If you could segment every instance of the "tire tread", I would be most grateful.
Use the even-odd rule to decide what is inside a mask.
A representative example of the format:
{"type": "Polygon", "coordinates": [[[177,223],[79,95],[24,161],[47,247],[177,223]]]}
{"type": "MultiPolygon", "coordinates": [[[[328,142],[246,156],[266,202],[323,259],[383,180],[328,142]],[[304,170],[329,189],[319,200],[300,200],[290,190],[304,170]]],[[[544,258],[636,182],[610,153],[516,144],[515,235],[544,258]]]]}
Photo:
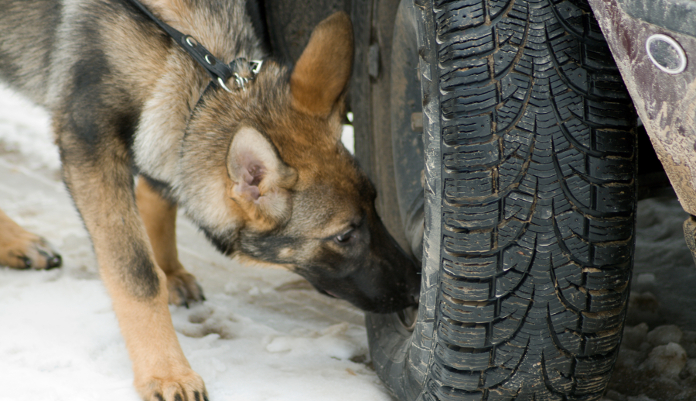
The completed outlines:
{"type": "Polygon", "coordinates": [[[635,189],[635,145],[632,104],[593,16],[583,1],[514,0],[434,1],[442,128],[442,262],[436,322],[435,352],[423,399],[452,400],[504,400],[515,399],[588,400],[599,399],[608,382],[619,345],[627,301],[634,241],[635,189]]]}

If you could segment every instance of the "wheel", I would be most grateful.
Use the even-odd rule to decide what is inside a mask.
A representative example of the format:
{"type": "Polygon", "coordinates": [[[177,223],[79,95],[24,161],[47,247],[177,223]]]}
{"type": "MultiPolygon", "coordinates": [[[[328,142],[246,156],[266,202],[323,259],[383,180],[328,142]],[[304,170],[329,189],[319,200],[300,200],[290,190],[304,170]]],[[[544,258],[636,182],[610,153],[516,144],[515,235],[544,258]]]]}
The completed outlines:
{"type": "Polygon", "coordinates": [[[391,37],[377,34],[382,66],[379,77],[371,76],[372,91],[387,89],[387,96],[365,92],[359,65],[356,70],[358,90],[352,92],[355,118],[371,117],[373,130],[356,136],[370,141],[367,151],[355,150],[363,165],[367,165],[379,190],[381,214],[399,219],[385,222],[422,263],[422,288],[418,310],[389,315],[366,315],[372,361],[380,377],[399,400],[598,400],[606,388],[619,347],[628,298],[633,255],[636,202],[636,144],[634,108],[587,2],[552,0],[466,0],[454,1],[402,0],[397,9],[377,4],[371,7],[373,24],[393,29],[391,37]],[[391,157],[381,157],[379,144],[390,143],[391,157]]]}

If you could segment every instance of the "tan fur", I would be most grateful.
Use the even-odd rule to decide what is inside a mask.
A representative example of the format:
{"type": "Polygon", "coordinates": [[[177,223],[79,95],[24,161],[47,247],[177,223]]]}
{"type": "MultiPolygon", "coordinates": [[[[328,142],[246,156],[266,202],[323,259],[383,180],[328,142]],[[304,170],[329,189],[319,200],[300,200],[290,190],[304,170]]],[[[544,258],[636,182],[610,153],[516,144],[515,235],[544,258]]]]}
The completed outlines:
{"type": "MultiPolygon", "coordinates": [[[[10,26],[3,25],[2,29],[9,35],[0,40],[0,54],[6,54],[9,62],[14,64],[22,79],[9,84],[23,91],[34,101],[40,104],[45,104],[46,96],[42,89],[46,87],[48,81],[49,71],[48,67],[41,62],[50,50],[49,46],[46,46],[49,33],[45,31],[36,30],[35,26],[46,23],[40,19],[41,12],[27,13],[24,9],[24,4],[17,3],[13,6],[3,8],[1,12],[9,15],[13,12],[22,12],[23,18],[10,19],[10,26]],[[33,65],[31,70],[26,69],[25,65],[33,65]]],[[[50,0],[41,0],[32,5],[33,11],[42,10],[46,13],[51,13],[56,1],[50,0]]]]}
{"type": "MultiPolygon", "coordinates": [[[[318,25],[294,70],[268,59],[259,73],[244,89],[230,93],[211,86],[205,70],[150,21],[137,14],[126,3],[89,0],[61,0],[62,14],[59,22],[50,19],[50,12],[34,20],[36,28],[52,21],[56,45],[54,54],[49,47],[28,52],[51,62],[50,69],[39,63],[21,63],[5,71],[18,89],[33,92],[33,98],[49,109],[62,158],[65,182],[91,236],[102,277],[109,293],[133,364],[136,388],[145,400],[196,400],[206,395],[203,381],[190,367],[176,338],[167,303],[183,303],[204,298],[194,278],[179,262],[176,247],[176,202],[224,254],[258,263],[279,265],[304,275],[312,283],[367,310],[389,313],[412,302],[410,289],[418,286],[415,266],[392,241],[374,210],[374,189],[339,140],[344,109],[343,98],[352,63],[352,29],[347,15],[339,12],[318,25]],[[336,237],[354,229],[356,239],[349,247],[336,237]],[[85,24],[99,34],[86,39],[85,24]],[[141,176],[136,187],[133,176],[134,165],[141,176]],[[24,78],[42,76],[41,82],[24,78]]],[[[201,2],[185,0],[143,0],[144,4],[171,26],[191,36],[227,64],[239,57],[254,59],[263,57],[242,0],[201,2]]],[[[0,259],[14,250],[3,232],[12,232],[24,248],[37,240],[0,214],[0,259]]],[[[13,32],[7,35],[20,46],[12,55],[32,46],[13,32]]],[[[14,24],[0,12],[0,28],[14,24]]],[[[14,7],[21,0],[0,0],[14,7]]],[[[33,0],[47,7],[52,3],[33,0]]]]}
{"type": "Polygon", "coordinates": [[[187,271],[179,261],[176,243],[176,228],[177,206],[162,198],[160,194],[151,187],[145,179],[139,179],[136,189],[136,200],[140,214],[148,234],[157,264],[167,276],[167,284],[170,304],[179,305],[185,304],[189,301],[200,301],[204,299],[202,291],[194,276],[187,271]]]}
{"type": "Polygon", "coordinates": [[[44,239],[25,230],[12,220],[0,209],[0,266],[7,266],[20,269],[28,268],[43,269],[51,267],[52,258],[56,258],[55,253],[44,239]]]}
{"type": "Polygon", "coordinates": [[[228,155],[228,172],[233,182],[230,195],[247,214],[246,219],[248,224],[253,224],[255,229],[261,231],[271,229],[289,217],[291,208],[291,201],[289,192],[297,180],[297,172],[279,159],[270,143],[255,129],[248,127],[242,127],[234,136],[228,155]],[[253,179],[245,169],[243,163],[248,162],[250,157],[267,166],[258,185],[258,193],[254,196],[248,192],[249,185],[247,182],[253,179]]]}
{"type": "MultiPolygon", "coordinates": [[[[123,287],[119,277],[114,277],[108,273],[110,269],[102,269],[102,276],[113,301],[113,305],[133,366],[135,380],[134,385],[144,400],[155,400],[158,393],[166,400],[174,400],[174,394],[183,392],[187,400],[196,400],[194,393],[205,394],[205,386],[200,376],[193,371],[182,351],[172,325],[171,317],[167,303],[167,291],[164,287],[155,299],[141,301],[135,298],[123,287]]],[[[158,268],[158,275],[161,281],[165,280],[165,273],[158,268]]]]}
{"type": "Polygon", "coordinates": [[[64,166],[67,181],[73,186],[74,200],[81,212],[92,238],[102,278],[113,302],[113,306],[133,364],[136,388],[144,399],[155,399],[153,394],[167,394],[182,388],[191,400],[194,391],[205,392],[202,380],[190,367],[178,342],[167,305],[169,297],[167,287],[160,284],[166,282],[166,274],[155,264],[157,291],[154,297],[132,291],[140,286],[132,281],[132,277],[122,275],[119,266],[130,262],[128,253],[114,238],[128,238],[132,244],[143,246],[149,260],[154,261],[154,252],[148,241],[147,234],[133,199],[114,193],[112,186],[104,184],[112,180],[131,180],[130,171],[115,163],[110,170],[112,175],[104,178],[96,172],[82,166],[78,169],[71,166],[64,166]],[[103,212],[106,210],[119,210],[119,213],[103,212]],[[106,231],[99,227],[110,227],[106,231]],[[101,205],[108,205],[102,210],[101,205]]]}
{"type": "Polygon", "coordinates": [[[353,48],[352,41],[353,35],[351,22],[346,14],[336,13],[323,21],[315,28],[310,39],[310,43],[297,62],[291,78],[291,88],[296,108],[313,115],[328,116],[336,102],[339,95],[344,89],[342,83],[347,81],[350,74],[353,55],[353,48]],[[325,68],[330,65],[334,68],[325,68]]]}

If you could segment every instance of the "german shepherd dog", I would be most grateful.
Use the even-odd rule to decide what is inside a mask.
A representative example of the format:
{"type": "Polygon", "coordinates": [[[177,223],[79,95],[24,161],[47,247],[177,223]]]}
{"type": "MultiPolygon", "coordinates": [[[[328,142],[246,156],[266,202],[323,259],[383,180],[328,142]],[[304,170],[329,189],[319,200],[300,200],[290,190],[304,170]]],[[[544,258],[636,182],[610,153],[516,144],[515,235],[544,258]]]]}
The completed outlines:
{"type": "MultiPolygon", "coordinates": [[[[110,295],[133,365],[136,389],[145,400],[207,400],[204,382],[190,367],[178,343],[167,305],[203,300],[203,294],[194,277],[178,262],[174,225],[179,204],[219,250],[229,256],[283,266],[302,275],[319,290],[372,312],[390,312],[413,304],[419,285],[417,268],[392,239],[378,217],[374,207],[375,190],[340,142],[343,100],[352,65],[352,27],[346,13],[336,13],[317,25],[303,54],[292,69],[265,57],[243,0],[143,0],[143,9],[128,0],[0,0],[0,75],[5,82],[49,110],[61,157],[64,180],[93,242],[102,278],[110,295]],[[142,9],[187,36],[190,46],[200,45],[224,63],[242,60],[234,78],[212,83],[207,71],[142,9]],[[259,59],[264,64],[243,61],[259,59]]],[[[50,268],[61,264],[58,255],[40,238],[23,230],[0,212],[0,264],[17,268],[50,268]]]]}

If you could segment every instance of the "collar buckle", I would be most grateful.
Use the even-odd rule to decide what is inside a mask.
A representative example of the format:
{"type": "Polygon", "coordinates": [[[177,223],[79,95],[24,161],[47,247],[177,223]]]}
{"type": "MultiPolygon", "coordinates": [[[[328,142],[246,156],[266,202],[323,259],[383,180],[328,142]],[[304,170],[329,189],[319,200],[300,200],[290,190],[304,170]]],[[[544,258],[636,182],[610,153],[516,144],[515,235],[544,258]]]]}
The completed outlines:
{"type": "Polygon", "coordinates": [[[237,88],[245,90],[249,81],[254,79],[259,72],[263,63],[263,60],[253,60],[249,61],[243,57],[238,58],[227,64],[217,58],[212,54],[192,36],[183,34],[169,25],[160,20],[141,3],[137,0],[129,0],[133,4],[152,20],[164,31],[180,45],[210,76],[213,82],[228,92],[234,93],[226,84],[227,80],[234,77],[237,88]],[[248,71],[252,72],[250,76],[245,76],[248,71]]]}
{"type": "MultiPolygon", "coordinates": [[[[260,71],[263,64],[263,60],[248,60],[244,57],[240,57],[231,62],[229,66],[232,73],[231,77],[235,79],[236,87],[245,91],[249,81],[253,80],[260,71]],[[250,71],[250,75],[244,74],[250,71]]],[[[224,79],[218,78],[218,84],[224,89],[229,92],[232,91],[223,83],[224,79]]]]}

